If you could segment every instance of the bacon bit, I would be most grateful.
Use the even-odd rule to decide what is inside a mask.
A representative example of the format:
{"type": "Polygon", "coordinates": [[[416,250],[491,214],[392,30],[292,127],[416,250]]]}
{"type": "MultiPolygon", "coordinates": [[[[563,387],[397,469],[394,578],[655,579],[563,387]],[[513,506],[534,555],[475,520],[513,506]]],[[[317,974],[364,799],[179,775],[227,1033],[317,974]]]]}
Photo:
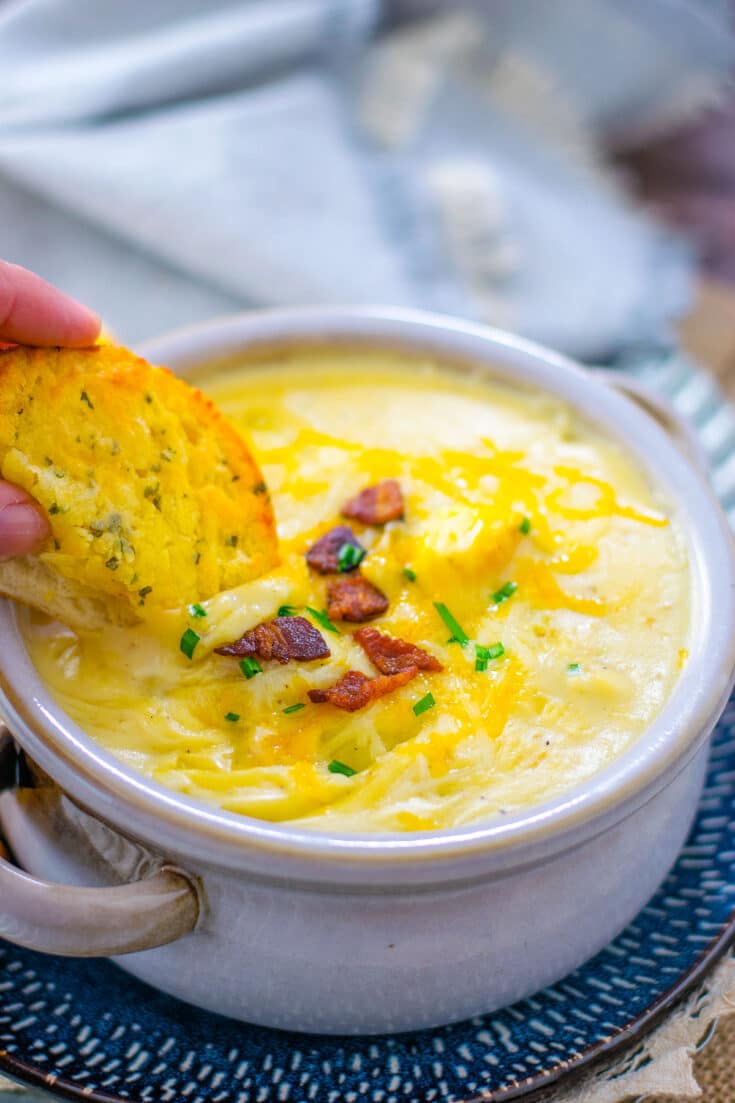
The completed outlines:
{"type": "Polygon", "coordinates": [[[306,559],[309,566],[321,574],[335,574],[340,572],[338,553],[346,543],[364,552],[364,549],[352,531],[348,526],[340,525],[331,530],[318,539],[306,553],[306,559]]]}
{"type": "Polygon", "coordinates": [[[361,646],[374,666],[382,673],[388,675],[394,674],[413,666],[425,671],[442,671],[444,666],[434,656],[412,643],[381,633],[373,627],[363,627],[354,632],[354,638],[361,646]]]}
{"type": "Polygon", "coordinates": [[[404,500],[400,485],[395,479],[386,479],[373,486],[369,486],[347,502],[342,509],[342,515],[369,525],[383,525],[390,521],[402,519],[404,515],[404,500]]]}
{"type": "Polygon", "coordinates": [[[349,671],[332,686],[327,688],[308,691],[308,695],[313,703],[328,703],[345,711],[352,712],[359,710],[377,699],[403,686],[419,673],[417,666],[412,666],[392,675],[380,675],[372,679],[361,672],[349,671]]]}
{"type": "Polygon", "coordinates": [[[389,605],[388,598],[375,586],[359,574],[331,579],[327,585],[327,611],[330,619],[359,623],[367,621],[385,612],[389,605]]]}
{"type": "Polygon", "coordinates": [[[331,652],[322,636],[306,618],[298,616],[275,617],[271,622],[263,622],[244,634],[237,640],[215,649],[216,653],[241,658],[256,655],[265,660],[275,659],[283,665],[292,660],[307,661],[329,657],[331,652]]]}

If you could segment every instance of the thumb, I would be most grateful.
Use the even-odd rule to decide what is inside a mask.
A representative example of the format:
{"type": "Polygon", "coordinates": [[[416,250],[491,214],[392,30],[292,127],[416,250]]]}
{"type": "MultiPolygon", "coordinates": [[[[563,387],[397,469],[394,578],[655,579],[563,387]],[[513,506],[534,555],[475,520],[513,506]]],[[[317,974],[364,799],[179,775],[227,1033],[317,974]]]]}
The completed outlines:
{"type": "Polygon", "coordinates": [[[10,483],[0,481],[0,557],[30,554],[36,551],[50,533],[49,523],[40,506],[22,489],[10,483]]]}

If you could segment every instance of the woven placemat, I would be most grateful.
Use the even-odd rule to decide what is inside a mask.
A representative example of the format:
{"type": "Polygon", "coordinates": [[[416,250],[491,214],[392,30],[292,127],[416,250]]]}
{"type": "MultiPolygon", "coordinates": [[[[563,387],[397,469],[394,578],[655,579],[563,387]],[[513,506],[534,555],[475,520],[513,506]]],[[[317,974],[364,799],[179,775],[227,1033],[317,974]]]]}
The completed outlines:
{"type": "Polygon", "coordinates": [[[701,1089],[703,1097],[708,1103],[733,1103],[735,1099],[735,1016],[722,1020],[711,1043],[704,1048],[695,1060],[695,1075],[701,1089]]]}

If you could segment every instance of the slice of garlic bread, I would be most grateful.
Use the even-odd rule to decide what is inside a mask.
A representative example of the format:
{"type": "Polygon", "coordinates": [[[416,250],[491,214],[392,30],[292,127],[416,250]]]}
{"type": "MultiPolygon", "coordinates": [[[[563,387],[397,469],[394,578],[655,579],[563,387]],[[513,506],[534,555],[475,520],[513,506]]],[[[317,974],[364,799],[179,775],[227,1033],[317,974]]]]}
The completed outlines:
{"type": "Polygon", "coordinates": [[[197,601],[257,577],[277,562],[277,541],[271,504],[260,470],[242,438],[206,397],[164,368],[153,367],[123,348],[101,346],[84,350],[16,348],[0,352],[0,476],[26,489],[46,510],[52,535],[38,555],[0,562],[0,592],[46,611],[76,629],[96,628],[105,620],[126,623],[197,601]]]}

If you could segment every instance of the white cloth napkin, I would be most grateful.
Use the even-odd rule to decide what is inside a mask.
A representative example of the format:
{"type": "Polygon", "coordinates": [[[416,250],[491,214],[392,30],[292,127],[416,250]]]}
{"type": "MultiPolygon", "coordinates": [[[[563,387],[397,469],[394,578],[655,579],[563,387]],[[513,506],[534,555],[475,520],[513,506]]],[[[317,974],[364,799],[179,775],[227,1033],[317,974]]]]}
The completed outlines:
{"type": "Polygon", "coordinates": [[[430,5],[432,17],[415,19],[415,2],[385,11],[377,0],[167,0],[16,0],[0,6],[0,34],[4,58],[0,105],[0,252],[38,269],[98,307],[127,341],[215,311],[246,305],[365,302],[428,307],[496,322],[581,356],[600,358],[636,341],[656,339],[688,302],[691,259],[687,248],[635,211],[601,157],[602,137],[623,134],[622,119],[650,130],[673,116],[684,117],[712,96],[733,56],[722,2],[598,0],[430,5]],[[42,221],[45,233],[28,224],[29,213],[42,221]]]}

